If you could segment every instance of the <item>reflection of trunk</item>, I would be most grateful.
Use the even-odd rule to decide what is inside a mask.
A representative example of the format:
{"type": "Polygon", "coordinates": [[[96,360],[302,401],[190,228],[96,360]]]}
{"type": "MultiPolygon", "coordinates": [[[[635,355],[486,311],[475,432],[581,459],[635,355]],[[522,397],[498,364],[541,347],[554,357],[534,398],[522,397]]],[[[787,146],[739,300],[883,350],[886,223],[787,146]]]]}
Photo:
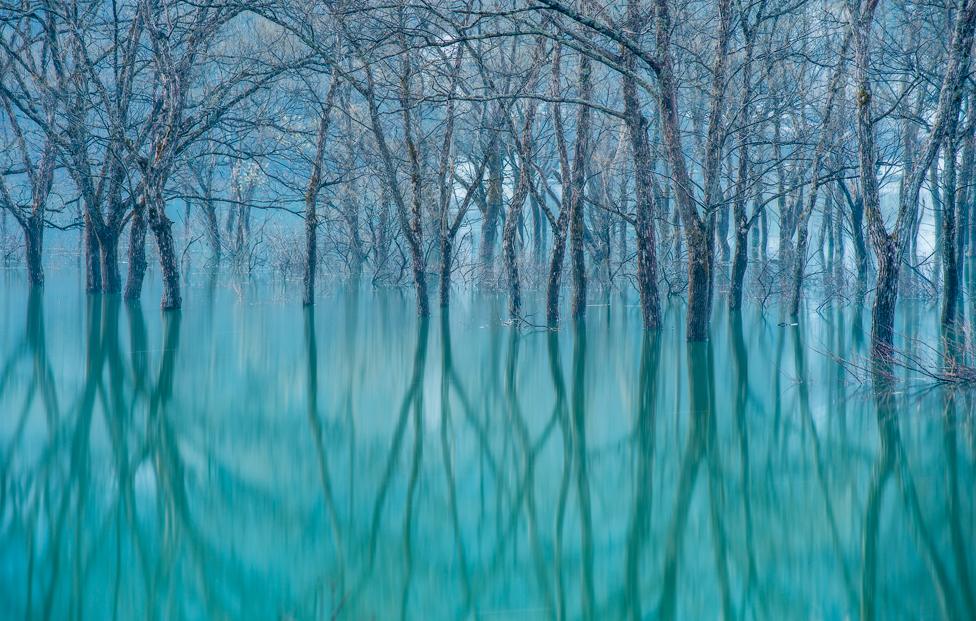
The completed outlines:
{"type": "Polygon", "coordinates": [[[689,400],[690,406],[686,446],[678,476],[677,489],[671,521],[668,528],[664,567],[661,581],[662,587],[658,608],[658,618],[664,620],[675,619],[677,611],[677,581],[684,534],[688,524],[688,515],[695,487],[700,464],[706,449],[706,434],[711,423],[713,401],[711,345],[707,343],[688,343],[688,356],[689,400]]]}
{"type": "Polygon", "coordinates": [[[145,250],[145,240],[147,227],[146,222],[144,197],[140,197],[134,205],[131,219],[129,239],[128,258],[129,265],[124,297],[129,300],[140,299],[147,265],[145,250]]]}
{"type": "Polygon", "coordinates": [[[868,492],[862,537],[862,578],[860,598],[860,620],[865,621],[873,621],[875,617],[875,595],[877,582],[878,538],[883,496],[887,482],[891,475],[895,459],[893,432],[893,427],[897,419],[888,403],[893,396],[876,391],[877,420],[881,437],[880,458],[876,466],[868,492]]]}
{"type": "Polygon", "coordinates": [[[974,595],[965,539],[960,513],[958,450],[956,435],[960,421],[955,406],[955,397],[950,390],[944,392],[945,406],[943,414],[943,427],[944,449],[946,456],[947,510],[953,558],[962,592],[962,598],[967,610],[969,618],[976,618],[976,595],[974,595]]]}
{"type": "Polygon", "coordinates": [[[574,450],[574,462],[576,471],[577,497],[579,505],[582,574],[581,605],[583,619],[593,619],[595,604],[593,577],[593,534],[588,466],[588,455],[586,435],[585,392],[586,379],[585,374],[586,340],[585,326],[579,324],[575,333],[573,359],[572,404],[572,442],[574,450]]]}
{"type": "Polygon", "coordinates": [[[642,341],[637,418],[633,434],[637,463],[633,509],[628,529],[625,574],[625,610],[629,609],[628,617],[635,621],[643,618],[640,583],[640,561],[648,534],[653,498],[653,472],[655,441],[655,399],[657,395],[657,379],[661,345],[661,338],[658,334],[645,333],[642,341]]]}

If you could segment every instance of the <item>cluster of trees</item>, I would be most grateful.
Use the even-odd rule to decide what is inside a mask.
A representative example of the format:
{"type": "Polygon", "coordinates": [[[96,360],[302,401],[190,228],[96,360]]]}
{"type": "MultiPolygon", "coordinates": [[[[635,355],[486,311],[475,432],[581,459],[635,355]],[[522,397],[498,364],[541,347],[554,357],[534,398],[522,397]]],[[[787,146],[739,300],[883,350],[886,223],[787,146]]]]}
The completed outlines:
{"type": "Polygon", "coordinates": [[[809,0],[427,0],[298,2],[291,0],[19,0],[0,9],[0,102],[3,106],[0,210],[21,228],[30,283],[42,285],[44,228],[80,228],[89,291],[123,292],[118,246],[127,242],[126,298],[139,298],[147,266],[146,237],[151,234],[163,282],[162,308],[180,307],[180,253],[171,216],[183,206],[215,259],[252,253],[252,209],[287,211],[304,218],[304,302],[313,304],[317,269],[324,262],[355,277],[370,269],[376,278],[412,277],[419,314],[429,314],[431,277],[437,280],[440,306],[449,306],[452,277],[463,274],[506,287],[512,319],[522,318],[522,288],[537,283],[546,289],[546,323],[558,323],[563,282],[568,280],[573,318],[586,313],[588,281],[604,284],[623,274],[633,277],[646,329],[659,327],[662,290],[687,296],[687,338],[705,340],[717,279],[727,271],[730,308],[741,307],[750,261],[779,281],[787,314],[796,317],[812,259],[819,259],[823,274],[842,275],[850,266],[857,291],[866,292],[874,275],[873,352],[890,355],[898,285],[920,278],[943,288],[942,322],[957,324],[961,258],[976,249],[973,178],[976,161],[976,92],[970,75],[976,0],[940,0],[932,3],[824,2],[809,0]],[[928,196],[936,232],[926,231],[923,193],[928,196]]]}

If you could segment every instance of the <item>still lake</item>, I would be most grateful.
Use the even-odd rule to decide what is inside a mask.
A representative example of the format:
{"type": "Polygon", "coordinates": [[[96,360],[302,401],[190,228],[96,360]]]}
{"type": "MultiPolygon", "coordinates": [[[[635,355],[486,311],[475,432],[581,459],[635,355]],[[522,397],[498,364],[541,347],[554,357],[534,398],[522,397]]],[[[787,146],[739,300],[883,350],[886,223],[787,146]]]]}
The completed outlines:
{"type": "MultiPolygon", "coordinates": [[[[411,293],[341,285],[325,289],[311,314],[301,309],[299,283],[194,272],[187,281],[183,311],[165,314],[156,308],[159,282],[150,282],[140,309],[109,296],[86,296],[77,271],[52,271],[42,295],[30,295],[20,272],[0,272],[0,618],[5,619],[763,619],[976,619],[976,530],[974,394],[935,386],[907,370],[895,391],[877,392],[856,371],[868,351],[869,300],[806,308],[798,326],[782,325],[776,311],[750,303],[740,316],[731,316],[717,297],[709,343],[688,346],[683,337],[683,304],[669,301],[661,334],[644,336],[634,296],[592,294],[586,324],[554,332],[506,325],[503,295],[456,291],[450,315],[417,320],[411,293]]],[[[897,329],[923,360],[940,343],[936,304],[910,300],[900,304],[897,329]]]]}

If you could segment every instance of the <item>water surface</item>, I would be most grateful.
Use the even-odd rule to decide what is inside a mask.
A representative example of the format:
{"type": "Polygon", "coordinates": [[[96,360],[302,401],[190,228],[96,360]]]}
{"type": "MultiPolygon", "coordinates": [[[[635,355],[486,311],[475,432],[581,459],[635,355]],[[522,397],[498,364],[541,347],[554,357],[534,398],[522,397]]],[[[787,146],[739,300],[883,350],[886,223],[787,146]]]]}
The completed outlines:
{"type": "MultiPolygon", "coordinates": [[[[837,358],[857,363],[866,355],[867,304],[851,303],[806,310],[797,326],[781,325],[775,311],[754,306],[730,317],[718,301],[709,343],[685,344],[681,302],[670,302],[660,335],[644,335],[635,301],[615,293],[593,298],[586,324],[554,332],[506,326],[503,297],[459,291],[450,314],[419,322],[409,293],[336,286],[324,293],[312,313],[300,308],[297,283],[192,274],[183,312],[162,314],[152,287],[141,309],[113,297],[85,296],[77,273],[53,273],[42,295],[30,296],[18,274],[0,275],[0,617],[14,619],[649,619],[976,619],[974,591],[976,516],[972,397],[967,393],[904,380],[896,391],[875,391],[837,358]]],[[[909,301],[901,306],[898,327],[924,355],[926,343],[939,343],[934,307],[909,301]]]]}

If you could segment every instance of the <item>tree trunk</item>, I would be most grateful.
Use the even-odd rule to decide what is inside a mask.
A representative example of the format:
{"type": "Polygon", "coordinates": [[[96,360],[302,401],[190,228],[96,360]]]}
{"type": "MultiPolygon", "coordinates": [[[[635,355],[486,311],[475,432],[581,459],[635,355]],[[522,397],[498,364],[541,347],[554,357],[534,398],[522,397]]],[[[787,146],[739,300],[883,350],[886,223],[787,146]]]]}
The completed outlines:
{"type": "MultiPolygon", "coordinates": [[[[634,224],[637,252],[637,283],[644,329],[657,330],[661,322],[657,279],[656,235],[653,217],[656,210],[654,190],[652,180],[652,159],[648,136],[647,120],[641,112],[636,82],[631,76],[622,75],[626,126],[628,130],[635,172],[636,215],[634,224]]],[[[628,2],[628,14],[629,28],[636,30],[639,25],[634,1],[628,2]]],[[[625,63],[630,70],[636,65],[633,52],[624,49],[625,63]]],[[[626,229],[622,228],[621,240],[621,264],[626,260],[626,229]]],[[[622,200],[626,186],[621,183],[622,200]]],[[[625,205],[621,199],[620,206],[625,205]]]]}
{"type": "Polygon", "coordinates": [[[106,230],[99,238],[99,254],[101,277],[101,288],[104,293],[113,294],[119,293],[121,289],[121,277],[118,262],[118,249],[119,233],[115,230],[106,230]]]}
{"type": "Polygon", "coordinates": [[[485,210],[481,227],[481,236],[479,252],[479,259],[481,264],[482,280],[484,284],[491,284],[494,276],[494,259],[499,217],[501,212],[504,161],[502,155],[501,140],[496,140],[492,147],[493,151],[490,157],[489,164],[488,185],[486,195],[485,210]]]}
{"type": "Polygon", "coordinates": [[[790,281],[790,294],[788,303],[789,317],[796,318],[799,313],[799,306],[803,277],[807,260],[808,242],[808,227],[805,221],[798,227],[797,234],[797,240],[794,257],[792,277],[790,281]]]}
{"type": "Polygon", "coordinates": [[[516,238],[523,211],[524,204],[529,193],[530,180],[529,175],[531,152],[532,131],[535,113],[535,106],[530,102],[526,115],[525,123],[520,137],[516,136],[520,163],[518,180],[511,199],[503,235],[503,251],[510,292],[509,314],[512,319],[519,319],[521,311],[521,294],[520,279],[516,246],[516,238]]]}
{"type": "Polygon", "coordinates": [[[862,292],[866,290],[867,283],[868,257],[866,242],[864,236],[864,219],[863,202],[860,196],[851,206],[852,236],[854,244],[856,268],[857,272],[857,289],[862,292]]]}
{"type": "Polygon", "coordinates": [[[742,218],[736,217],[735,228],[735,240],[730,287],[729,310],[736,311],[741,309],[744,278],[746,272],[748,260],[748,235],[749,229],[742,218]]]}
{"type": "MultiPolygon", "coordinates": [[[[574,319],[583,319],[586,313],[587,287],[585,268],[584,237],[584,201],[586,181],[586,159],[589,155],[590,125],[590,106],[580,106],[577,118],[576,136],[572,174],[569,221],[570,248],[573,282],[572,315],[574,319]]],[[[591,62],[588,56],[582,55],[579,62],[579,87],[580,97],[584,100],[589,100],[592,92],[591,69],[591,62]]]]}
{"type": "Polygon", "coordinates": [[[83,241],[85,250],[84,256],[86,271],[86,293],[93,293],[99,292],[102,288],[102,279],[100,267],[100,257],[99,240],[94,230],[92,221],[86,210],[83,219],[83,241]]]}
{"type": "Polygon", "coordinates": [[[566,236],[564,231],[554,231],[547,284],[546,307],[547,326],[554,327],[558,324],[559,310],[559,297],[566,244],[566,236]]]}
{"type": "Polygon", "coordinates": [[[204,204],[204,212],[206,220],[206,225],[208,241],[211,249],[213,259],[216,263],[220,262],[222,254],[221,235],[215,208],[212,200],[208,198],[204,204]]]}
{"type": "Polygon", "coordinates": [[[447,232],[442,232],[440,239],[440,259],[439,304],[442,309],[446,309],[449,307],[451,274],[453,258],[452,251],[453,241],[447,232]]]}
{"type": "Polygon", "coordinates": [[[876,251],[878,255],[878,272],[875,298],[872,309],[872,356],[880,360],[889,360],[893,352],[894,318],[898,287],[899,265],[896,244],[889,239],[888,244],[876,246],[876,251]]]}
{"type": "Polygon", "coordinates": [[[316,198],[314,193],[306,199],[305,230],[306,243],[305,248],[305,265],[303,281],[304,288],[303,301],[304,306],[314,305],[316,268],[317,262],[317,226],[318,222],[316,208],[316,198]]]}
{"type": "Polygon", "coordinates": [[[165,213],[164,198],[160,195],[155,196],[148,211],[150,226],[154,234],[157,246],[163,283],[163,292],[161,300],[161,308],[164,310],[179,309],[182,303],[180,285],[179,263],[176,254],[175,245],[172,233],[172,221],[168,219],[165,213]]]}
{"type": "Polygon", "coordinates": [[[147,228],[145,213],[145,198],[140,198],[134,206],[130,227],[128,255],[128,273],[124,296],[125,300],[138,300],[141,296],[143,283],[147,266],[145,246],[145,240],[147,228]]]}
{"type": "Polygon", "coordinates": [[[721,205],[718,208],[717,231],[716,235],[722,262],[726,265],[730,259],[731,248],[728,241],[729,223],[729,211],[728,202],[723,200],[721,205]]]}
{"type": "Polygon", "coordinates": [[[45,278],[43,264],[43,218],[31,215],[27,220],[24,228],[25,238],[25,251],[29,283],[32,288],[43,286],[45,278]]]}
{"type": "MultiPolygon", "coordinates": [[[[944,186],[944,201],[942,201],[942,212],[940,236],[944,287],[941,320],[943,326],[949,328],[955,325],[959,292],[959,276],[957,266],[955,209],[957,193],[957,179],[956,160],[958,147],[956,122],[953,122],[948,134],[944,151],[945,172],[943,176],[944,186]]],[[[933,194],[937,193],[939,188],[933,187],[933,194]]],[[[937,165],[933,163],[933,169],[937,165]]]]}
{"type": "Polygon", "coordinates": [[[708,339],[708,328],[710,317],[710,306],[711,296],[709,290],[711,286],[712,265],[714,254],[714,238],[706,226],[704,231],[696,227],[688,227],[687,231],[688,259],[688,288],[687,331],[686,337],[688,341],[703,341],[708,339]]]}

